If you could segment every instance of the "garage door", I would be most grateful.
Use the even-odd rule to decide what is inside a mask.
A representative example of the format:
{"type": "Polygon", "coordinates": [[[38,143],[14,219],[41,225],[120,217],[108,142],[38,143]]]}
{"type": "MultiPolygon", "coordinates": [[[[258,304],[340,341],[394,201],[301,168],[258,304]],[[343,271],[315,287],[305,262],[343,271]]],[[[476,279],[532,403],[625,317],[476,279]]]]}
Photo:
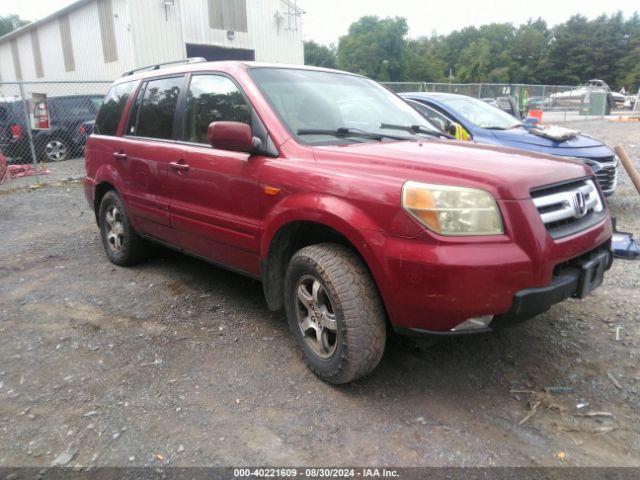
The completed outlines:
{"type": "Polygon", "coordinates": [[[207,45],[203,45],[187,44],[187,57],[202,57],[210,61],[233,60],[238,60],[251,61],[255,60],[255,50],[226,48],[207,45]]]}

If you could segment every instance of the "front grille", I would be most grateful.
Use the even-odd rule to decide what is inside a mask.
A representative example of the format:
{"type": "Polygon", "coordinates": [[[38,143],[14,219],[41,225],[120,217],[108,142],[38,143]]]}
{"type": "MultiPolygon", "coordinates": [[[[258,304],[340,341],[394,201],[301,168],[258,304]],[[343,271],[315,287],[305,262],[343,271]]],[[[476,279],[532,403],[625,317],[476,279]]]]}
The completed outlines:
{"type": "Polygon", "coordinates": [[[553,238],[560,238],[588,228],[602,219],[606,215],[603,202],[593,179],[587,178],[539,188],[532,190],[531,195],[542,221],[553,238]]]}
{"type": "Polygon", "coordinates": [[[618,180],[618,159],[614,156],[612,157],[607,157],[591,159],[601,165],[602,169],[595,174],[597,180],[601,188],[605,194],[612,194],[616,187],[618,180]]]}

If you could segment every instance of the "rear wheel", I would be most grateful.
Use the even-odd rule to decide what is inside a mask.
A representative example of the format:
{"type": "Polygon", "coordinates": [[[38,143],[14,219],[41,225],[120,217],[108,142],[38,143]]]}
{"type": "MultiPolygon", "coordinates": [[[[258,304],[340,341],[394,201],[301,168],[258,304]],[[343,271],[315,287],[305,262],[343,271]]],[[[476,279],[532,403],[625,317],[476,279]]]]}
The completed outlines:
{"type": "Polygon", "coordinates": [[[106,253],[110,261],[115,264],[122,266],[132,265],[146,259],[148,255],[148,247],[147,243],[137,235],[132,226],[125,210],[121,197],[113,190],[106,193],[101,202],[100,207],[99,220],[102,242],[106,253]]]}
{"type": "Polygon", "coordinates": [[[311,370],[323,380],[337,384],[347,383],[367,374],[377,366],[383,354],[386,340],[386,324],[384,310],[375,284],[366,266],[357,254],[343,246],[335,244],[320,244],[301,249],[291,258],[285,281],[285,301],[289,325],[300,347],[311,370]]]}

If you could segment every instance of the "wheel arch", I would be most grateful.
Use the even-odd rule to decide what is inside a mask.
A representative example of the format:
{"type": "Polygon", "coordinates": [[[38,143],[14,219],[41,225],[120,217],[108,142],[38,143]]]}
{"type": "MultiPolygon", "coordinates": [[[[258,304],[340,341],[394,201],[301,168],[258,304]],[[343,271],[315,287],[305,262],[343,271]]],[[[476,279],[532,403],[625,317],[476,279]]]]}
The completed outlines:
{"type": "Polygon", "coordinates": [[[110,191],[117,191],[116,187],[108,181],[102,181],[96,185],[93,203],[93,208],[95,215],[97,225],[99,226],[99,217],[100,207],[102,200],[106,194],[110,191]]]}
{"type": "Polygon", "coordinates": [[[124,183],[118,171],[112,165],[106,164],[102,164],[95,172],[95,174],[91,174],[88,168],[88,178],[94,177],[90,180],[95,186],[93,192],[93,202],[92,204],[96,218],[97,223],[99,223],[99,214],[100,204],[104,196],[108,191],[113,190],[117,192],[121,196],[122,200],[127,208],[126,201],[123,190],[124,183]]]}
{"type": "Polygon", "coordinates": [[[329,242],[341,244],[357,253],[369,270],[379,291],[380,289],[378,278],[382,268],[372,251],[360,225],[364,223],[371,226],[367,220],[363,221],[362,212],[350,207],[346,209],[317,210],[298,209],[283,213],[276,219],[268,223],[269,227],[265,230],[261,244],[261,274],[264,293],[270,310],[275,311],[282,309],[284,305],[284,279],[288,263],[295,252],[309,245],[329,242]],[[356,222],[354,217],[358,217],[360,221],[356,222]],[[349,210],[350,214],[345,215],[349,210]]]}

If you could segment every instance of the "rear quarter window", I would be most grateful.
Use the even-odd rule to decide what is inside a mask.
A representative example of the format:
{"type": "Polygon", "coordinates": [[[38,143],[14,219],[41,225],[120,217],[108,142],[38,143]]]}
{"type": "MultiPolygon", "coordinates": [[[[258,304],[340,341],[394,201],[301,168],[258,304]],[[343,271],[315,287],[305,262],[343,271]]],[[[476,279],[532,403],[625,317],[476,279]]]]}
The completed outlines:
{"type": "Polygon", "coordinates": [[[115,136],[119,123],[127,103],[130,97],[133,93],[137,85],[137,81],[132,81],[112,86],[108,92],[97,116],[94,129],[94,133],[100,135],[115,136]]]}

